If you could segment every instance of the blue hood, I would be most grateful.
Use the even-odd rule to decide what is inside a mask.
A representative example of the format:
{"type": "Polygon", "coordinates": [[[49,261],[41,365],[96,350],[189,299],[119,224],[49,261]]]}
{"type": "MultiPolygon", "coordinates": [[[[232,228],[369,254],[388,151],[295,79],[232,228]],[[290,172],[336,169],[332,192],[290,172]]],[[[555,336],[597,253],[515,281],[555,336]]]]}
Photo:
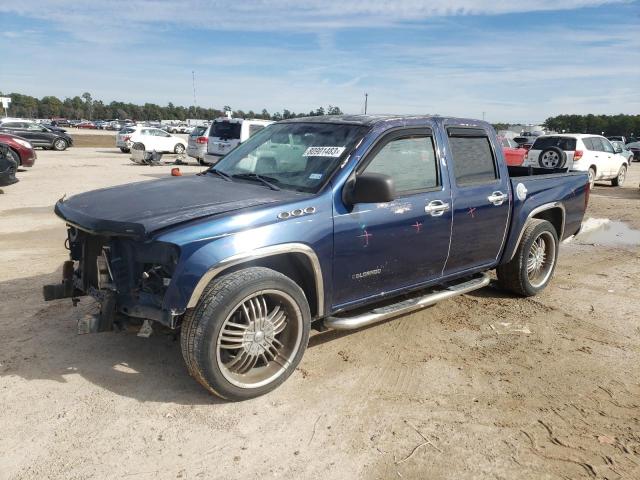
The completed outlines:
{"type": "Polygon", "coordinates": [[[230,182],[208,175],[189,175],[191,176],[174,177],[153,181],[135,183],[88,192],[58,201],[54,212],[68,223],[91,233],[106,235],[122,235],[144,238],[152,232],[181,223],[196,219],[267,204],[290,201],[297,198],[301,195],[290,191],[273,191],[261,185],[255,185],[243,182],[230,182]]]}

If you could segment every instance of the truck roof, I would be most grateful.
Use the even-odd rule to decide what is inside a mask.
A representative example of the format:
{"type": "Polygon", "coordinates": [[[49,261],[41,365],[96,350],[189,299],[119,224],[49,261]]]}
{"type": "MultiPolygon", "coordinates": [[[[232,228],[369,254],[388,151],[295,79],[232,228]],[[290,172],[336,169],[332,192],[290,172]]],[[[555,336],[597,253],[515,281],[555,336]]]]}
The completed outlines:
{"type": "MultiPolygon", "coordinates": [[[[292,118],[283,120],[279,123],[294,123],[298,122],[311,123],[325,123],[346,124],[368,126],[372,126],[381,123],[402,121],[405,120],[424,120],[438,118],[444,118],[438,115],[369,115],[359,114],[357,115],[335,115],[313,116],[292,118]]],[[[455,120],[461,123],[484,124],[485,122],[479,120],[456,118],[455,120]]],[[[445,117],[451,119],[451,117],[445,117]]]]}

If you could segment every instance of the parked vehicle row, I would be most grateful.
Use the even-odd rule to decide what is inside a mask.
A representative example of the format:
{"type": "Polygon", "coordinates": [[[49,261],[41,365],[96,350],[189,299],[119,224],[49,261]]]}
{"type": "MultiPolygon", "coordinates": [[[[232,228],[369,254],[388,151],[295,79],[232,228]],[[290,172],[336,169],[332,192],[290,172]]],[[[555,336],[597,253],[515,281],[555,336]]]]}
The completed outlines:
{"type": "Polygon", "coordinates": [[[0,133],[8,133],[26,139],[33,147],[37,147],[62,151],[73,145],[73,138],[63,130],[46,126],[32,121],[11,119],[0,119],[0,133]]]}

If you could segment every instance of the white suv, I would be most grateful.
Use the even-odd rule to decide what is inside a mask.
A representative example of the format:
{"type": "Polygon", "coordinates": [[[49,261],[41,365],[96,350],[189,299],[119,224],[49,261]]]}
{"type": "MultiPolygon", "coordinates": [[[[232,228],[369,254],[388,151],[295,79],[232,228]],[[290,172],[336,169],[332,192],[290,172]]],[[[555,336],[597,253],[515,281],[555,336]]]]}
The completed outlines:
{"type": "Polygon", "coordinates": [[[585,134],[557,134],[555,135],[545,135],[537,138],[528,153],[522,166],[530,166],[546,168],[567,168],[573,171],[583,171],[588,172],[591,186],[598,180],[611,180],[613,186],[621,186],[624,182],[629,164],[627,159],[618,153],[622,150],[613,146],[608,139],[602,136],[585,134]]]}
{"type": "Polygon", "coordinates": [[[149,151],[154,150],[158,152],[170,152],[178,154],[184,153],[186,149],[186,142],[181,138],[170,134],[163,130],[153,127],[137,126],[135,127],[126,127],[119,131],[116,137],[116,145],[123,152],[128,152],[134,143],[140,143],[144,145],[144,149],[149,151]]]}
{"type": "Polygon", "coordinates": [[[205,163],[214,164],[223,156],[245,141],[256,133],[274,122],[272,121],[253,119],[232,118],[222,117],[214,120],[209,130],[209,135],[207,145],[207,151],[204,159],[205,163]]]}

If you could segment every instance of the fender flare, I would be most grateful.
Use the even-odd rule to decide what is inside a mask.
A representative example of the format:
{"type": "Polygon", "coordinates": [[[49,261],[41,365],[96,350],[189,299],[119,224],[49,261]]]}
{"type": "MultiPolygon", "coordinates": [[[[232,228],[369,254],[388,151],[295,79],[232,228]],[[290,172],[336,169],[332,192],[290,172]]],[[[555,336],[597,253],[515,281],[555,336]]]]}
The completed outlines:
{"type": "Polygon", "coordinates": [[[564,234],[566,215],[566,211],[564,205],[560,202],[550,202],[552,203],[547,203],[533,209],[528,215],[521,228],[513,249],[509,257],[508,261],[511,261],[514,257],[525,230],[530,221],[542,212],[554,209],[559,209],[561,212],[561,225],[560,230],[558,233],[558,238],[561,242],[564,234]]]}
{"type": "Polygon", "coordinates": [[[309,260],[313,270],[318,307],[318,318],[323,317],[325,313],[324,302],[324,281],[321,266],[318,258],[315,252],[310,246],[300,243],[285,243],[251,250],[233,255],[222,260],[208,270],[199,280],[190,297],[187,308],[194,308],[198,302],[207,285],[215,278],[229,268],[258,259],[279,255],[291,253],[302,254],[309,260]]]}

